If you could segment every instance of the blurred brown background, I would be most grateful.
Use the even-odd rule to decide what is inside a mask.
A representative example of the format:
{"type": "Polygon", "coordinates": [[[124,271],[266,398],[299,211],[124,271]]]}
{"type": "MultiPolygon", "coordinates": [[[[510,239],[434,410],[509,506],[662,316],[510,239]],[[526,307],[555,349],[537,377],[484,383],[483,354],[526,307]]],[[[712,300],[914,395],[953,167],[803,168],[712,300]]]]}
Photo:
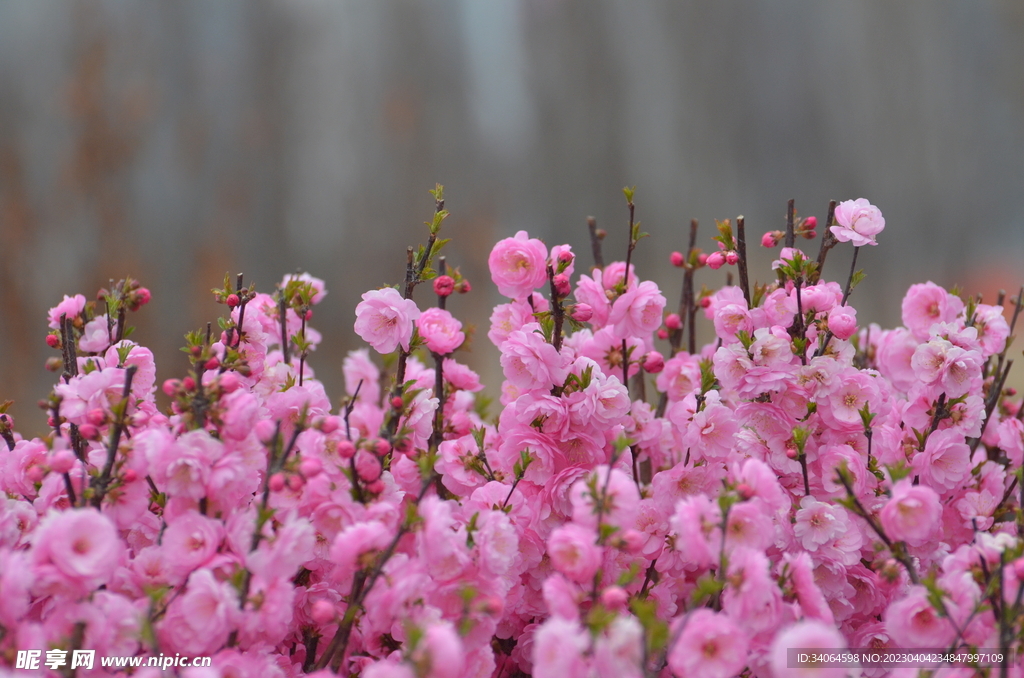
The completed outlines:
{"type": "MultiPolygon", "coordinates": [[[[869,278],[855,294],[861,319],[895,324],[906,285],[927,279],[986,295],[1024,280],[1024,2],[754,0],[609,2],[574,0],[387,2],[134,2],[6,0],[0,8],[0,399],[14,398],[18,430],[39,432],[45,420],[34,404],[54,380],[44,369],[45,311],[67,293],[92,294],[109,280],[133,274],[151,288],[154,301],[135,316],[137,339],[155,349],[162,379],[183,371],[182,335],[222,313],[208,292],[230,270],[269,292],[285,273],[300,267],[326,280],[330,293],[313,320],[326,339],[311,361],[335,402],[341,394],[340,359],[355,343],[352,312],[362,291],[402,278],[405,245],[423,241],[434,182],[446,184],[450,261],[472,280],[474,293],[454,299],[450,309],[480,329],[467,360],[495,381],[496,355],[485,338],[490,307],[499,300],[485,269],[492,242],[523,228],[553,244],[569,242],[589,265],[585,218],[592,213],[608,231],[606,258],[622,258],[625,242],[624,185],[637,185],[638,217],[653,237],[642,242],[634,259],[676,304],[680,277],[668,264],[667,252],[682,247],[689,218],[702,221],[701,245],[709,248],[714,219],[745,214],[752,239],[783,224],[787,198],[795,198],[799,213],[823,218],[828,199],[868,197],[888,219],[881,245],[861,254],[869,278]]],[[[844,280],[850,252],[841,248],[831,256],[825,276],[844,280]]],[[[770,256],[758,250],[754,269],[763,281],[770,256]]]]}

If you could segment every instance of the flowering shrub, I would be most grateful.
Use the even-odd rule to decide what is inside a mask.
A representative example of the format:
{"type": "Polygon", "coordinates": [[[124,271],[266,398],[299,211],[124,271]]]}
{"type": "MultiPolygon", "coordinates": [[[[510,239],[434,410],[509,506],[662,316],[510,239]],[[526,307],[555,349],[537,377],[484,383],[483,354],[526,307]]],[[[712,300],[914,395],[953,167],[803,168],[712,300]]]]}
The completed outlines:
{"type": "MultiPolygon", "coordinates": [[[[51,434],[24,440],[2,414],[0,431],[9,448],[0,465],[0,655],[12,667],[20,650],[93,649],[100,655],[211,655],[213,668],[182,670],[184,676],[360,675],[369,678],[729,676],[846,675],[828,664],[792,669],[789,649],[916,649],[1002,652],[1005,661],[960,659],[942,669],[947,676],[1022,673],[1007,657],[1022,641],[1024,408],[1005,387],[1010,337],[1022,300],[1009,313],[928,283],[911,287],[902,304],[904,327],[888,330],[860,324],[849,297],[860,276],[852,271],[844,286],[820,277],[828,252],[839,242],[874,246],[885,220],[865,199],[832,205],[816,259],[795,248],[795,237],[816,238],[816,220],[790,217],[787,230],[764,234],[763,246],[783,245],[770,285],[749,284],[743,219],[718,223],[717,251],[700,253],[693,224],[688,251],[670,256],[683,271],[683,296],[675,313],[655,282],[642,280],[629,261],[640,234],[628,189],[629,241],[625,260],[603,265],[599,234],[592,229],[597,266],[586,271],[568,246],[549,247],[523,232],[497,243],[489,257],[492,280],[508,301],[495,308],[487,336],[501,350],[501,413],[487,418],[478,375],[456,360],[466,335],[444,303],[470,284],[438,258],[445,203],[439,186],[427,245],[410,253],[404,284],[367,292],[356,309],[355,332],[383,357],[384,370],[363,348],[343,362],[347,396],[336,412],[306,360],[322,338],[308,323],[326,292],[316,277],[288,275],[270,296],[228,279],[213,293],[229,310],[218,326],[187,335],[188,374],[161,384],[172,405],[158,410],[153,353],[130,340],[126,317],[150,299],[136,281],[123,281],[95,302],[68,296],[48,314],[59,382],[45,403],[51,434]],[[693,278],[701,267],[737,266],[739,285],[697,294],[693,278]],[[701,313],[714,325],[716,341],[697,348],[693,326],[701,313]],[[431,280],[435,302],[414,301],[414,289],[431,280]]],[[[77,675],[114,673],[96,664],[77,675]]],[[[867,675],[885,675],[888,667],[865,666],[867,675]]],[[[156,668],[140,668],[133,676],[162,675],[156,668]]]]}

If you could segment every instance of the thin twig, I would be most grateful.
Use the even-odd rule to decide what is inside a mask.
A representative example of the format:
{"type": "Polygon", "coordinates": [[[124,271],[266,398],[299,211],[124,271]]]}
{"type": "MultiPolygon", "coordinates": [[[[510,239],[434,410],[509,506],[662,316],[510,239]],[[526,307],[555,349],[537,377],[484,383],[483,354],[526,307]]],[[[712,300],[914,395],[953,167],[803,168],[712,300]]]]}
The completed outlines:
{"type": "Polygon", "coordinates": [[[790,199],[788,202],[787,213],[787,220],[785,238],[785,247],[789,248],[793,248],[795,244],[794,215],[794,199],[790,199]]]}
{"type": "Polygon", "coordinates": [[[739,280],[748,308],[751,306],[751,296],[748,277],[747,257],[745,231],[745,217],[741,215],[737,217],[737,233],[736,242],[737,248],[739,280]]]}
{"type": "Polygon", "coordinates": [[[100,508],[108,488],[120,440],[125,427],[132,383],[137,367],[133,365],[125,369],[125,379],[120,406],[120,410],[113,426],[107,449],[107,459],[101,475],[96,482],[96,493],[92,501],[94,508],[100,508]]]}
{"type": "Polygon", "coordinates": [[[592,216],[587,217],[587,225],[589,230],[592,252],[596,268],[603,269],[604,265],[601,242],[603,233],[599,234],[598,232],[596,219],[592,216]]]}

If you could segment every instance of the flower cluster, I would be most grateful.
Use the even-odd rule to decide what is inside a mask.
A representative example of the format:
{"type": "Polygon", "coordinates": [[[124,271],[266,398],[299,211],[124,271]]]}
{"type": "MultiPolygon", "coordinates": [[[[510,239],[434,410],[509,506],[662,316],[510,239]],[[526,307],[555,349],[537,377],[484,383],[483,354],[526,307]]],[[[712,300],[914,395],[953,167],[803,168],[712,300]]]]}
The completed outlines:
{"type": "MultiPolygon", "coordinates": [[[[126,317],[150,297],[131,279],[92,302],[69,296],[49,312],[59,382],[46,402],[51,434],[23,439],[0,410],[0,431],[9,449],[0,459],[0,655],[9,666],[19,650],[88,648],[102,655],[211,655],[213,668],[183,670],[187,678],[356,675],[368,678],[619,677],[841,676],[847,668],[790,669],[789,648],[995,649],[1019,655],[1022,639],[1024,409],[1005,385],[1011,331],[1021,309],[961,298],[932,283],[912,286],[903,300],[903,327],[860,325],[849,299],[858,275],[841,285],[821,278],[828,249],[837,242],[872,245],[885,224],[878,209],[862,199],[837,205],[816,260],[790,245],[797,230],[810,239],[816,221],[802,220],[768,245],[787,239],[769,285],[748,284],[743,223],[720,222],[717,253],[673,253],[686,278],[678,311],[669,313],[660,286],[637,275],[629,256],[640,239],[630,190],[630,247],[625,260],[584,270],[568,245],[550,247],[523,231],[494,245],[488,261],[493,284],[507,300],[493,310],[487,337],[501,352],[500,413],[489,417],[479,376],[458,359],[468,337],[445,303],[470,284],[438,258],[445,202],[439,186],[428,244],[410,256],[404,284],[366,292],[356,309],[355,332],[372,348],[353,351],[343,362],[346,396],[336,411],[306,361],[322,338],[308,323],[327,291],[316,277],[289,274],[271,295],[228,279],[213,294],[229,310],[218,326],[187,335],[188,373],[161,383],[170,408],[157,407],[154,355],[130,340],[126,317]],[[741,266],[741,284],[698,295],[693,274],[726,262],[741,266]],[[714,342],[695,347],[693,326],[701,314],[715,328],[714,342]],[[416,286],[429,281],[437,299],[427,307],[414,300],[416,286]]],[[[978,665],[943,669],[945,676],[976,675],[978,665]]],[[[78,676],[116,674],[97,665],[78,676]]],[[[143,667],[131,675],[149,678],[165,674],[143,667]]]]}

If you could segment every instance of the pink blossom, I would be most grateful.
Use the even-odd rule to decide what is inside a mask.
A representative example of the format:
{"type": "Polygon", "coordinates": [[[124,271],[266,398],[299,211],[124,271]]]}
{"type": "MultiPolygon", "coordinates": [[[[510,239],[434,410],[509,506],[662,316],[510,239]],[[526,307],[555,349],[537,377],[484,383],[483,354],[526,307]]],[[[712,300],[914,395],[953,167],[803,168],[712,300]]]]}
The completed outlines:
{"type": "Polygon", "coordinates": [[[520,231],[512,238],[507,238],[498,242],[491,251],[488,262],[492,280],[502,295],[515,299],[525,298],[535,289],[543,286],[547,278],[546,268],[547,248],[540,240],[529,238],[527,231],[520,231]]]}
{"type": "Polygon", "coordinates": [[[311,299],[311,304],[315,305],[320,303],[327,294],[323,280],[312,276],[306,272],[297,274],[291,273],[284,276],[279,288],[283,289],[292,281],[296,281],[304,283],[309,283],[314,293],[311,299]]]}
{"type": "Polygon", "coordinates": [[[874,237],[885,228],[885,221],[879,209],[863,198],[841,202],[835,209],[835,220],[838,225],[829,228],[839,242],[851,242],[857,247],[865,245],[878,245],[874,237]]]}
{"type": "Polygon", "coordinates": [[[207,564],[217,552],[223,537],[223,526],[221,522],[213,520],[194,511],[190,511],[169,522],[163,534],[161,543],[168,565],[168,572],[179,581],[184,581],[192,571],[207,564]]]}
{"type": "Polygon", "coordinates": [[[912,466],[923,484],[941,493],[954,489],[970,474],[970,450],[962,435],[952,428],[933,431],[928,437],[924,450],[916,455],[912,461],[912,466]]]}
{"type": "Polygon", "coordinates": [[[643,675],[642,670],[644,631],[640,623],[635,617],[627,615],[618,615],[605,630],[605,633],[596,640],[594,652],[594,668],[598,678],[639,678],[643,675]]]}
{"type": "Polygon", "coordinates": [[[111,331],[108,325],[108,319],[106,315],[98,316],[86,323],[82,331],[82,335],[78,341],[78,346],[81,351],[88,353],[102,353],[111,345],[111,331]]]}
{"type": "Polygon", "coordinates": [[[405,351],[409,351],[414,322],[421,314],[413,300],[403,298],[395,288],[385,288],[378,290],[371,290],[362,295],[363,300],[356,308],[356,320],[354,328],[358,335],[380,353],[384,354],[393,352],[400,344],[405,351]]]}
{"type": "Polygon", "coordinates": [[[513,331],[521,330],[524,326],[534,321],[532,308],[524,301],[518,300],[507,304],[502,304],[495,307],[490,318],[491,326],[487,336],[499,349],[513,331]]]}
{"type": "Polygon", "coordinates": [[[456,319],[447,310],[436,308],[429,308],[421,313],[417,321],[417,326],[421,335],[430,351],[443,355],[449,354],[461,345],[465,338],[465,334],[461,331],[462,323],[456,319]]]}
{"type": "Polygon", "coordinates": [[[585,678],[587,674],[587,666],[583,654],[590,644],[589,633],[580,626],[579,622],[552,616],[538,628],[533,636],[532,675],[536,678],[585,678]]]}
{"type": "Polygon", "coordinates": [[[611,305],[601,281],[601,271],[595,271],[592,277],[585,275],[581,275],[577,282],[574,295],[580,306],[584,305],[590,308],[591,317],[580,322],[589,321],[596,330],[606,326],[611,309],[611,305]]]}
{"type": "Polygon", "coordinates": [[[82,595],[108,582],[123,554],[124,548],[113,523],[104,515],[93,509],[75,509],[63,512],[51,512],[41,520],[33,536],[32,561],[38,589],[47,590],[54,586],[59,590],[67,590],[75,595],[82,595]]]}
{"type": "Polygon", "coordinates": [[[841,651],[847,647],[846,641],[833,625],[828,625],[816,620],[804,620],[783,629],[775,636],[770,649],[770,665],[775,678],[844,678],[849,674],[849,669],[825,665],[811,665],[804,668],[789,668],[789,655],[792,648],[806,648],[809,653],[818,650],[822,652],[841,651]]]}
{"type": "Polygon", "coordinates": [[[157,626],[157,636],[163,651],[194,655],[210,655],[223,646],[236,624],[237,596],[228,582],[218,582],[209,569],[200,569],[191,574],[187,583],[185,592],[170,603],[165,616],[157,626]]]}
{"type": "Polygon", "coordinates": [[[670,521],[671,530],[676,534],[675,547],[680,553],[684,561],[701,568],[708,567],[717,561],[722,538],[721,533],[722,516],[719,506],[704,494],[683,498],[676,506],[675,512],[670,521]]]}
{"type": "Polygon", "coordinates": [[[368,403],[377,403],[380,399],[380,373],[378,368],[370,359],[368,349],[359,349],[349,352],[343,362],[343,370],[346,392],[351,396],[355,395],[358,387],[358,401],[368,403]]]}
{"type": "Polygon", "coordinates": [[[818,501],[813,496],[807,496],[802,499],[800,504],[801,508],[796,512],[796,522],[794,526],[794,534],[804,549],[813,552],[823,545],[841,536],[846,532],[846,525],[840,518],[839,512],[843,509],[827,503],[818,501]]]}
{"type": "Polygon", "coordinates": [[[638,285],[630,288],[616,299],[609,314],[608,323],[613,326],[615,337],[621,339],[629,337],[647,337],[661,325],[662,313],[667,302],[655,283],[650,281],[643,281],[638,285]]]}
{"type": "Polygon", "coordinates": [[[746,664],[749,647],[748,636],[728,616],[705,608],[699,608],[678,620],[674,625],[682,629],[677,642],[670,649],[667,657],[668,665],[674,674],[691,678],[730,678],[740,672],[746,664]]]}
{"type": "Polygon", "coordinates": [[[595,531],[579,525],[568,523],[554,530],[547,541],[547,551],[555,569],[579,584],[590,584],[601,563],[602,549],[596,544],[597,536],[595,531]]]}
{"type": "Polygon", "coordinates": [[[900,648],[941,647],[947,646],[953,639],[955,632],[950,620],[940,615],[929,601],[928,593],[924,586],[912,586],[906,595],[892,602],[882,615],[886,630],[900,648]]]}
{"type": "Polygon", "coordinates": [[[930,329],[934,324],[949,322],[955,319],[963,309],[963,303],[958,297],[951,295],[942,288],[930,281],[926,283],[911,285],[902,302],[902,317],[903,323],[919,341],[927,341],[930,329]]]}
{"type": "Polygon", "coordinates": [[[443,362],[443,375],[445,379],[452,387],[475,393],[484,388],[480,381],[479,375],[468,367],[457,362],[453,359],[449,358],[445,358],[443,362]]]}
{"type": "Polygon", "coordinates": [[[700,369],[698,359],[684,352],[680,352],[665,362],[664,368],[657,376],[656,383],[658,390],[667,394],[671,401],[680,400],[700,386],[700,369]]]}
{"type": "Polygon", "coordinates": [[[849,306],[843,306],[835,308],[829,312],[828,319],[828,328],[839,339],[846,340],[850,338],[856,330],[856,309],[849,306]]]}
{"type": "Polygon", "coordinates": [[[508,339],[502,346],[502,353],[500,361],[505,377],[515,386],[524,392],[540,389],[549,389],[555,385],[562,385],[567,375],[567,371],[558,352],[552,345],[547,343],[537,331],[540,327],[532,324],[511,333],[508,339]]]}
{"type": "Polygon", "coordinates": [[[905,479],[893,484],[892,496],[879,513],[879,518],[888,536],[895,541],[906,541],[911,544],[920,544],[926,541],[937,526],[942,513],[942,508],[937,495],[931,488],[921,485],[912,485],[910,479],[905,479]]]}
{"type": "Polygon", "coordinates": [[[60,317],[65,314],[68,320],[72,320],[81,314],[85,307],[87,301],[84,295],[78,294],[73,296],[64,295],[63,300],[56,306],[50,309],[48,313],[48,325],[50,329],[60,329],[60,317]]]}

